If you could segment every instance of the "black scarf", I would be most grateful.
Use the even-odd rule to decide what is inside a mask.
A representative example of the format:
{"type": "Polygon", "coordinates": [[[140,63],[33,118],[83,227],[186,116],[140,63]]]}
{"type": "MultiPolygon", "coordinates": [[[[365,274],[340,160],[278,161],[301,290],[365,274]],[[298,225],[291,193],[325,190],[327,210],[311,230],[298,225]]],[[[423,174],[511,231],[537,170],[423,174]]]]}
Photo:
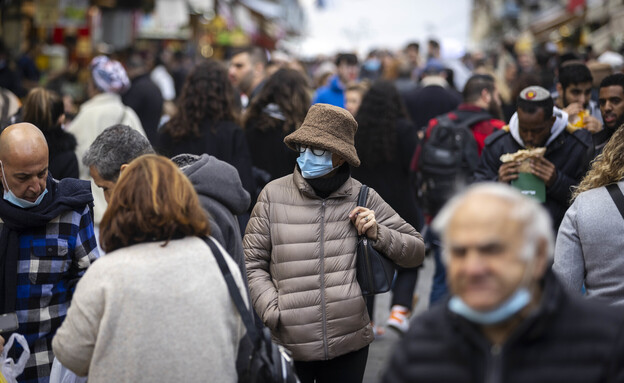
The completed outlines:
{"type": "Polygon", "coordinates": [[[337,172],[333,176],[326,178],[320,177],[322,178],[306,179],[306,180],[315,191],[316,195],[324,199],[328,197],[332,193],[340,188],[347,180],[350,176],[350,167],[346,162],[339,167],[337,172]]]}
{"type": "Polygon", "coordinates": [[[28,209],[17,207],[0,198],[0,217],[3,222],[2,230],[0,236],[0,283],[4,296],[0,301],[0,313],[7,313],[15,311],[15,303],[17,295],[17,266],[19,255],[19,236],[24,230],[45,226],[48,222],[69,210],[81,210],[88,204],[93,208],[93,199],[89,182],[75,179],[64,179],[58,182],[48,175],[46,188],[48,192],[39,205],[28,209]]]}

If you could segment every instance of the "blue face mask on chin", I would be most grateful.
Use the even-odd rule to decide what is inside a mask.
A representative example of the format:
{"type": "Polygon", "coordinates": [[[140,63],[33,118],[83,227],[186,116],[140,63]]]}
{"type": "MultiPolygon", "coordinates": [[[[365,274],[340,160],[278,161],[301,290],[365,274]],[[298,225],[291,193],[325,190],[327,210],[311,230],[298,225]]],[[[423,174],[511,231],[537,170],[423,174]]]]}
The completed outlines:
{"type": "Polygon", "coordinates": [[[449,310],[459,315],[472,322],[483,325],[490,325],[502,322],[512,317],[528,305],[531,299],[531,295],[529,291],[526,287],[521,287],[514,292],[509,298],[495,309],[488,311],[481,311],[475,310],[470,307],[458,296],[453,296],[448,303],[449,310]]]}
{"type": "MultiPolygon", "coordinates": [[[[42,192],[34,202],[31,202],[24,199],[19,198],[9,189],[8,184],[2,186],[7,186],[4,190],[3,197],[6,201],[16,206],[24,209],[28,209],[39,205],[48,191],[47,188],[42,192]]],[[[6,183],[6,177],[4,171],[3,163],[0,160],[0,166],[2,170],[3,179],[4,179],[6,183]]]]}
{"type": "Polygon", "coordinates": [[[327,151],[321,156],[317,156],[313,154],[309,147],[304,152],[300,153],[299,157],[297,158],[297,162],[301,171],[302,176],[306,179],[312,179],[321,177],[328,174],[338,167],[333,167],[332,156],[331,152],[327,151]]]}

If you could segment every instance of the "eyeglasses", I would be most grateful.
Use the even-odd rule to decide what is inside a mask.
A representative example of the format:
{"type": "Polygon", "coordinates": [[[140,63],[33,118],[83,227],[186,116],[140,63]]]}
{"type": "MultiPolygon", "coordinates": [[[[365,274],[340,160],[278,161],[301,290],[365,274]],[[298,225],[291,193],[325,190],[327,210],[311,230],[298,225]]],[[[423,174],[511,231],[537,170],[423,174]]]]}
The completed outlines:
{"type": "Polygon", "coordinates": [[[326,152],[326,150],[313,147],[306,145],[300,144],[296,144],[296,148],[299,153],[302,153],[306,151],[306,149],[310,149],[313,155],[318,156],[323,156],[326,152]]]}

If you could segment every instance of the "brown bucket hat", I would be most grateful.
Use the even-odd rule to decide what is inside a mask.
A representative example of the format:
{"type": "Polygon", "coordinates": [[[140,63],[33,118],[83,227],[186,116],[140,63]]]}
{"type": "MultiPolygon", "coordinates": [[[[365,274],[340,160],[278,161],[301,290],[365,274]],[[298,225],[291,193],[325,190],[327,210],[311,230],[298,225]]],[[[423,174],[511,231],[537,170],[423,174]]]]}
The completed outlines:
{"type": "Polygon", "coordinates": [[[327,150],[342,157],[352,166],[357,167],[360,165],[360,160],[357,154],[354,144],[354,139],[357,128],[357,123],[351,114],[346,110],[342,108],[327,104],[315,104],[309,110],[301,127],[284,138],[284,142],[290,149],[295,150],[297,144],[307,145],[327,150]]]}

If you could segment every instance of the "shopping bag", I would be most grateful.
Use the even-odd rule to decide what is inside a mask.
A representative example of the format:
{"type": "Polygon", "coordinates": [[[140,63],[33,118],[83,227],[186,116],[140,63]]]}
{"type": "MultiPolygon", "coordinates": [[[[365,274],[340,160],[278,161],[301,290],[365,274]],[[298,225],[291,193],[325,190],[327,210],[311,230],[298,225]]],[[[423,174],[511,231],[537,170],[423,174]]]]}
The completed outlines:
{"type": "Polygon", "coordinates": [[[30,350],[26,340],[23,335],[17,333],[13,333],[8,340],[0,357],[0,383],[17,383],[17,378],[23,371],[30,356],[30,350]],[[7,356],[15,341],[22,346],[23,350],[17,362],[7,356]]]}
{"type": "Polygon", "coordinates": [[[70,370],[62,365],[58,360],[59,359],[54,358],[51,370],[50,379],[49,383],[87,383],[87,377],[79,377],[74,373],[70,370]]]}

